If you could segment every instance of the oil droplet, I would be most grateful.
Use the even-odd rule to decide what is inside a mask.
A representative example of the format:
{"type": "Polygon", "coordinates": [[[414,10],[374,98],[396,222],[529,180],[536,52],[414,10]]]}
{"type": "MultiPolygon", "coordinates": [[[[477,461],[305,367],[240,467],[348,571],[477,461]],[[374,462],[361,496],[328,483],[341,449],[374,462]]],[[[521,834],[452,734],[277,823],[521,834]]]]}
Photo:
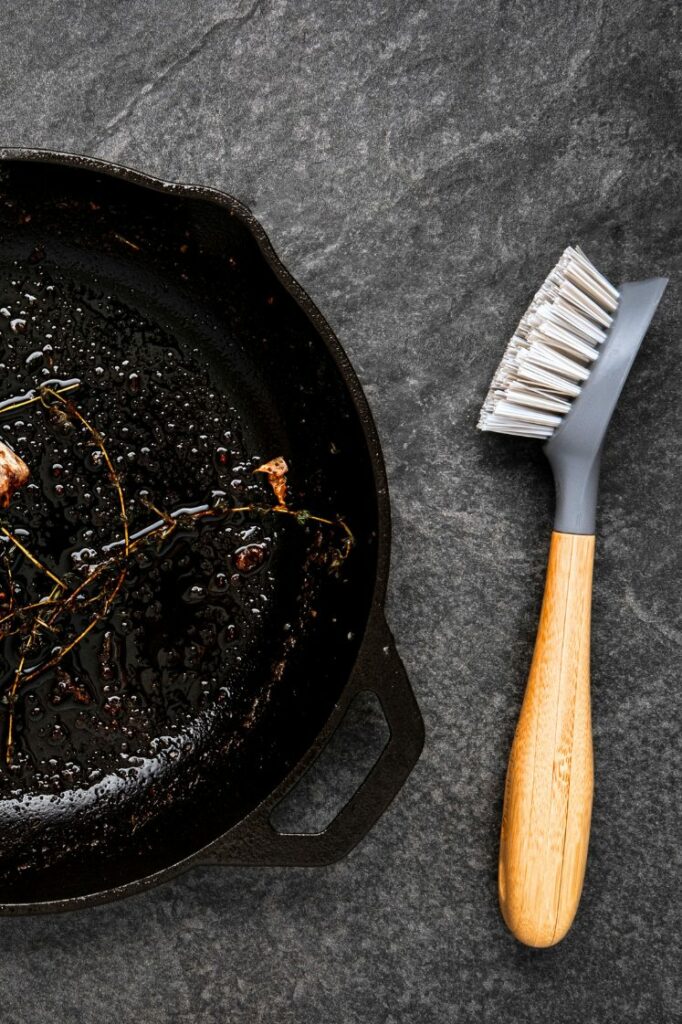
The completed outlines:
{"type": "Polygon", "coordinates": [[[44,354],[42,350],[37,350],[26,356],[25,365],[29,370],[34,369],[44,360],[44,354]]]}

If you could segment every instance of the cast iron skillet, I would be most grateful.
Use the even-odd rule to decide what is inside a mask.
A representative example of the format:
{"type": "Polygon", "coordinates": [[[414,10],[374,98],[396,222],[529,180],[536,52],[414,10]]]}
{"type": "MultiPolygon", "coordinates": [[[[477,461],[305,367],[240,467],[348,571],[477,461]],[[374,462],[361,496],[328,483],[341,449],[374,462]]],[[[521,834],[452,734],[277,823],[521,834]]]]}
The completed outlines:
{"type": "MultiPolygon", "coordinates": [[[[233,197],[210,189],[159,181],[136,171],[91,159],[47,151],[0,150],[0,264],[36,257],[73,285],[95,282],[151,318],[173,324],[181,343],[200,347],[230,383],[236,410],[249,437],[265,451],[286,456],[305,486],[308,507],[342,510],[356,537],[355,551],[316,596],[316,613],[278,681],[239,727],[238,755],[223,753],[229,746],[210,736],[212,746],[164,776],[154,795],[131,793],[148,807],[141,828],[123,786],[100,794],[94,810],[85,797],[64,808],[56,797],[46,821],[39,817],[22,832],[21,816],[0,823],[2,829],[17,829],[19,852],[8,857],[0,877],[0,911],[7,913],[66,909],[116,898],[148,887],[196,864],[321,865],[340,859],[359,842],[395,796],[419,756],[423,742],[423,722],[382,611],[389,563],[390,523],[386,477],[375,427],[358,381],[340,345],[314,304],[280,263],[257,219],[233,197]],[[361,690],[377,694],[390,727],[390,738],[368,777],[327,829],[317,834],[281,834],[269,822],[273,808],[318,755],[361,690]]],[[[250,664],[255,691],[272,670],[269,662],[250,664]]],[[[293,602],[292,588],[282,587],[283,600],[293,602]]]]}

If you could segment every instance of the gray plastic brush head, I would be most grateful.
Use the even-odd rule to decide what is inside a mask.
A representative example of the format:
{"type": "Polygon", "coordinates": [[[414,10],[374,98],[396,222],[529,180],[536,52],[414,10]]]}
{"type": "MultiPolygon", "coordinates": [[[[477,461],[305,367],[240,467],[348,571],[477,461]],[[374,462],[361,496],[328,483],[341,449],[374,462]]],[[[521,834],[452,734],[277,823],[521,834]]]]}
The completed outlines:
{"type": "Polygon", "coordinates": [[[641,344],[668,282],[665,277],[621,285],[616,314],[587,381],[552,436],[543,446],[552,467],[556,486],[557,500],[554,528],[559,532],[579,534],[594,534],[600,459],[605,437],[615,406],[641,344]]]}

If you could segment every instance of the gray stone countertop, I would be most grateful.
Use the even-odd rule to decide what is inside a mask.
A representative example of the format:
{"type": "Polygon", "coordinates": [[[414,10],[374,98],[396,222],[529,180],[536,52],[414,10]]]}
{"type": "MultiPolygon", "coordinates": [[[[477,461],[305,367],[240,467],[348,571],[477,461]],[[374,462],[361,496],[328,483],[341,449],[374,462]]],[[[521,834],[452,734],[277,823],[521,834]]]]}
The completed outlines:
{"type": "Polygon", "coordinates": [[[233,193],[254,209],[282,257],[332,323],[364,383],[384,445],[392,496],[395,534],[388,615],[426,720],[425,754],[398,798],[366,840],[342,864],[319,870],[200,870],[129,900],[65,916],[0,920],[0,1003],[3,1024],[168,1024],[172,1022],[306,1024],[666,1022],[680,1018],[680,745],[682,374],[680,351],[680,8],[673,1],[605,0],[559,4],[500,0],[349,3],[312,0],[105,0],[4,4],[0,13],[0,144],[50,147],[102,156],[169,178],[210,184],[233,193]],[[537,447],[475,432],[476,414],[504,344],[532,292],[569,241],[578,241],[614,282],[668,273],[672,282],[615,414],[604,464],[595,586],[593,663],[596,794],[586,889],[576,925],[563,945],[544,953],[521,948],[505,933],[496,904],[497,839],[506,759],[524,684],[539,606],[552,509],[550,479],[537,447]]]}

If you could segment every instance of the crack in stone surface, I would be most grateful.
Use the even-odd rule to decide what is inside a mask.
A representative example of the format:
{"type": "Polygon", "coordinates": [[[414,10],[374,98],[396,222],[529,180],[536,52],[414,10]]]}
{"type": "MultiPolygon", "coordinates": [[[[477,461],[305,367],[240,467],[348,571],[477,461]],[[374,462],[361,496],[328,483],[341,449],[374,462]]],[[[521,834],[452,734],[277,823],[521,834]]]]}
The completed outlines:
{"type": "Polygon", "coordinates": [[[242,16],[229,15],[214,22],[192,46],[181,56],[159,71],[157,75],[143,86],[106,125],[103,133],[89,140],[88,147],[91,151],[97,148],[115,136],[118,128],[129,120],[145,98],[155,94],[173,74],[181,71],[191,63],[206,47],[215,36],[227,25],[238,29],[249,23],[257,13],[263,11],[264,0],[257,0],[242,16]]]}

